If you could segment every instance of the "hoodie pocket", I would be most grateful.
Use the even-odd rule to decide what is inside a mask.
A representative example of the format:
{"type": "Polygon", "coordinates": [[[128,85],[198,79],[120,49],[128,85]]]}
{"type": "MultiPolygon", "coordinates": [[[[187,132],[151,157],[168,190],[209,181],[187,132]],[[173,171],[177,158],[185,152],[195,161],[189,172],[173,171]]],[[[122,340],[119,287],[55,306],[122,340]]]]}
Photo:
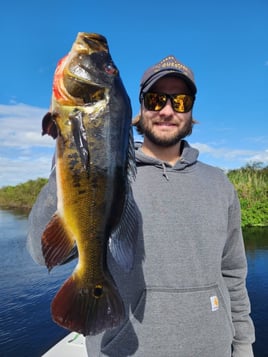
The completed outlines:
{"type": "Polygon", "coordinates": [[[148,287],[142,294],[136,307],[124,325],[122,325],[116,335],[103,347],[102,351],[108,356],[115,356],[119,357],[135,355],[136,356],[174,356],[191,357],[195,356],[204,357],[210,356],[217,357],[230,357],[232,338],[234,333],[229,311],[227,311],[227,306],[217,284],[195,288],[179,289],[175,289],[156,287],[148,287]]]}

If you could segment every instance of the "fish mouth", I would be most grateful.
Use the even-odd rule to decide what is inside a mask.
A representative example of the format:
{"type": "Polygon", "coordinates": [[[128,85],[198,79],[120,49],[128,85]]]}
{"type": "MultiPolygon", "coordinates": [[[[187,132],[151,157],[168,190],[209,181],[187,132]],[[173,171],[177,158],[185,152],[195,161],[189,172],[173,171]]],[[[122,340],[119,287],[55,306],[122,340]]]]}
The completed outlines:
{"type": "Polygon", "coordinates": [[[108,53],[109,49],[107,41],[105,37],[99,34],[95,33],[85,33],[79,32],[76,41],[74,45],[74,49],[79,52],[90,53],[98,52],[103,51],[108,53]]]}
{"type": "Polygon", "coordinates": [[[63,81],[66,91],[73,97],[78,98],[83,101],[84,104],[94,103],[105,98],[105,94],[106,88],[103,83],[99,83],[99,74],[102,70],[102,60],[106,58],[109,59],[109,50],[106,38],[100,34],[92,33],[82,33],[81,31],[78,35],[70,53],[65,72],[65,76],[63,77],[63,81]],[[95,67],[92,63],[99,65],[99,72],[94,72],[95,67]]]}

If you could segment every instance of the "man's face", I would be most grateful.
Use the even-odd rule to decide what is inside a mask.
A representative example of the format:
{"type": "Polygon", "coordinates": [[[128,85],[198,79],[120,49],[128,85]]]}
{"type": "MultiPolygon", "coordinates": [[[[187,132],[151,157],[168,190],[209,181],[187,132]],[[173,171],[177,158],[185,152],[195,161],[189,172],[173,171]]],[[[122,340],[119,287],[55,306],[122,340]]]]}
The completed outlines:
{"type": "MultiPolygon", "coordinates": [[[[145,137],[156,145],[167,147],[175,145],[183,138],[191,133],[192,129],[192,110],[186,113],[177,113],[173,108],[169,98],[166,104],[160,111],[152,111],[145,108],[143,101],[141,108],[141,116],[140,125],[145,137]]],[[[171,94],[192,94],[184,81],[177,77],[165,77],[160,79],[148,91],[153,92],[171,94]]]]}

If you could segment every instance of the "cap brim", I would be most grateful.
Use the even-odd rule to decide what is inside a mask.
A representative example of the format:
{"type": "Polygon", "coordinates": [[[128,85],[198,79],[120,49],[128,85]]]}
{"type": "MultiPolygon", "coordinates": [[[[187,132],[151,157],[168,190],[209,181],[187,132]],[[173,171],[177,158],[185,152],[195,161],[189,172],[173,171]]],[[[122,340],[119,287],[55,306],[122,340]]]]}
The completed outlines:
{"type": "Polygon", "coordinates": [[[193,94],[195,95],[197,91],[195,84],[186,76],[182,73],[181,72],[170,69],[166,69],[155,74],[145,82],[145,86],[142,85],[141,88],[141,92],[147,92],[159,79],[170,75],[179,77],[183,79],[189,87],[193,94]]]}

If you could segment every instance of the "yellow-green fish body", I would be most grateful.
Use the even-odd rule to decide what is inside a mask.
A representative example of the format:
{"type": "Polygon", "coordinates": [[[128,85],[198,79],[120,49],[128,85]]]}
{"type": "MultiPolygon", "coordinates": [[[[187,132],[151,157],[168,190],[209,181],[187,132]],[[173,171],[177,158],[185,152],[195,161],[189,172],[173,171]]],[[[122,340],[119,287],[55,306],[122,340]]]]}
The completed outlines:
{"type": "Polygon", "coordinates": [[[70,53],[61,60],[56,70],[54,79],[51,112],[47,114],[43,120],[43,132],[51,135],[57,140],[56,151],[56,168],[58,205],[57,211],[43,233],[42,248],[46,263],[49,269],[65,261],[76,245],[78,252],[78,263],[72,275],[64,284],[52,302],[52,315],[54,320],[63,327],[88,335],[96,334],[106,329],[118,326],[124,318],[125,314],[122,300],[106,264],[106,253],[108,242],[115,259],[128,271],[133,263],[136,232],[135,206],[132,197],[128,174],[135,171],[131,123],[131,108],[129,99],[122,83],[117,69],[111,59],[106,40],[102,35],[79,33],[70,53]],[[128,225],[124,221],[132,217],[134,224],[128,225]],[[123,229],[119,229],[123,221],[123,229]]]}

